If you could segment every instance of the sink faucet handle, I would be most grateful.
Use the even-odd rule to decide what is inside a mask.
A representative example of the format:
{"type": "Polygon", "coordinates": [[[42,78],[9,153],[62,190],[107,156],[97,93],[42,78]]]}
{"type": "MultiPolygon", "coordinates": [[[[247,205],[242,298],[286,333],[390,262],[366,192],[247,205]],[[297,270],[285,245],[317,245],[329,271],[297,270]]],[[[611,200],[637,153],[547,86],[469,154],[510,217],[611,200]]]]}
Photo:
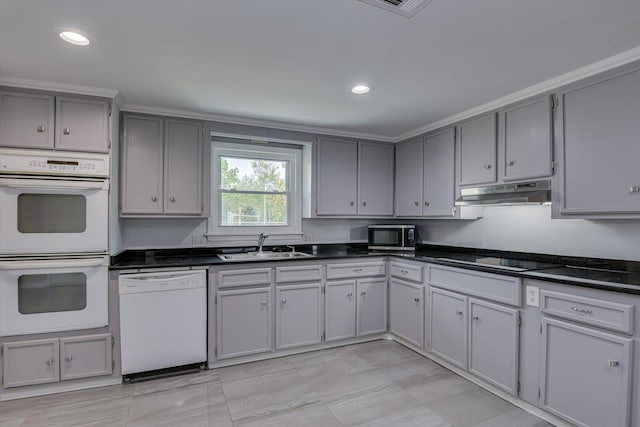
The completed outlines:
{"type": "Polygon", "coordinates": [[[292,253],[296,252],[295,246],[290,245],[286,245],[287,248],[290,248],[292,253]]]}

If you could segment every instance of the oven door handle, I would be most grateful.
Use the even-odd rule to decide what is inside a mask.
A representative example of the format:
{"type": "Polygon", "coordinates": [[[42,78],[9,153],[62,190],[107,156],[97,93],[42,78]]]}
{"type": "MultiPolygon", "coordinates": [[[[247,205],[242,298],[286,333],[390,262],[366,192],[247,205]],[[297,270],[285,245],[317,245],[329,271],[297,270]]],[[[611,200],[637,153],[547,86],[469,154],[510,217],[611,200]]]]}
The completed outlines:
{"type": "Polygon", "coordinates": [[[0,187],[19,188],[23,188],[30,189],[35,188],[40,189],[67,190],[71,189],[76,190],[81,190],[108,189],[108,180],[102,180],[91,181],[87,180],[70,181],[52,180],[45,180],[7,179],[0,179],[0,187]]]}
{"type": "Polygon", "coordinates": [[[79,268],[105,266],[108,266],[109,262],[109,256],[102,256],[97,258],[82,259],[72,260],[74,259],[58,260],[38,260],[16,261],[4,261],[0,262],[0,269],[5,270],[15,270],[42,269],[65,268],[79,268]]]}

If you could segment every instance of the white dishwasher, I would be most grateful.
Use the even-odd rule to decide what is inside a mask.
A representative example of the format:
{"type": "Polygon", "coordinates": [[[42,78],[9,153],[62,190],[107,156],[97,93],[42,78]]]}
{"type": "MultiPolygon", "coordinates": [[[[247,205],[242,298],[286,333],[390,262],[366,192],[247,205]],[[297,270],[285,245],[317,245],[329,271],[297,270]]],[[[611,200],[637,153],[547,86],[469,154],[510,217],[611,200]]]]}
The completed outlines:
{"type": "Polygon", "coordinates": [[[122,374],[125,375],[198,363],[202,368],[207,358],[206,350],[207,309],[206,270],[188,270],[186,271],[168,271],[148,273],[120,274],[119,282],[120,323],[122,374]]]}

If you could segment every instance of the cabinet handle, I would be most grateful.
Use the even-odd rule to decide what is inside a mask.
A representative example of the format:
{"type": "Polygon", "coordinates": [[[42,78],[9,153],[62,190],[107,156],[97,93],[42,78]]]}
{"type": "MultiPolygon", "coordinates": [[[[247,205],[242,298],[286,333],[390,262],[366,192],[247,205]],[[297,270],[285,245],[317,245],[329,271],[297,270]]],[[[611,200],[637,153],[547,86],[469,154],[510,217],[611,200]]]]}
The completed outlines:
{"type": "Polygon", "coordinates": [[[50,366],[54,364],[55,360],[56,359],[48,359],[46,363],[46,364],[50,366]]]}
{"type": "Polygon", "coordinates": [[[157,196],[152,196],[151,199],[153,202],[157,202],[158,199],[157,196]]]}
{"type": "Polygon", "coordinates": [[[354,274],[355,273],[363,271],[362,270],[362,268],[357,268],[353,269],[354,274]]]}
{"type": "Polygon", "coordinates": [[[266,301],[262,301],[261,304],[263,306],[267,306],[267,302],[266,301]]]}
{"type": "Polygon", "coordinates": [[[426,207],[430,206],[430,203],[428,201],[426,201],[424,202],[425,206],[428,206],[426,207]]]}
{"type": "Polygon", "coordinates": [[[176,201],[175,197],[171,196],[170,198],[170,202],[175,202],[176,201]]]}
{"type": "Polygon", "coordinates": [[[363,201],[362,206],[366,206],[366,202],[364,202],[363,201]]]}
{"type": "Polygon", "coordinates": [[[510,160],[508,163],[508,166],[513,166],[515,165],[515,161],[514,160],[510,160]]]}
{"type": "Polygon", "coordinates": [[[464,313],[460,310],[456,310],[456,314],[460,316],[464,313]]]}
{"type": "Polygon", "coordinates": [[[349,293],[348,292],[347,297],[351,298],[353,295],[353,293],[349,293]]]}
{"type": "Polygon", "coordinates": [[[636,193],[640,192],[640,187],[638,186],[632,186],[629,188],[629,192],[632,193],[636,193]]]}
{"type": "Polygon", "coordinates": [[[416,205],[414,206],[418,206],[421,204],[417,201],[413,203],[416,205]]]}
{"type": "Polygon", "coordinates": [[[592,310],[587,309],[583,309],[573,306],[575,307],[571,307],[572,310],[579,313],[588,314],[592,314],[592,310]]]}
{"type": "Polygon", "coordinates": [[[609,360],[609,366],[612,367],[618,367],[619,365],[619,361],[615,360],[609,360]]]}
{"type": "Polygon", "coordinates": [[[414,297],[414,302],[418,303],[419,301],[420,303],[420,298],[416,297],[415,299],[414,297]]]}
{"type": "Polygon", "coordinates": [[[66,135],[70,135],[70,128],[64,128],[63,130],[63,134],[66,135]]]}
{"type": "Polygon", "coordinates": [[[402,269],[399,271],[403,274],[408,274],[408,271],[404,269],[402,269]]]}
{"type": "Polygon", "coordinates": [[[281,302],[282,304],[286,304],[287,302],[287,300],[286,299],[282,299],[281,302]]]}
{"type": "Polygon", "coordinates": [[[73,359],[72,356],[68,356],[65,358],[66,362],[72,362],[73,359]]]}
{"type": "Polygon", "coordinates": [[[484,167],[484,169],[489,170],[491,169],[492,165],[490,164],[485,164],[484,167]]]}
{"type": "Polygon", "coordinates": [[[45,126],[41,125],[36,128],[36,129],[38,133],[42,133],[45,132],[46,128],[45,126]]]}
{"type": "Polygon", "coordinates": [[[473,320],[477,320],[475,321],[479,320],[479,316],[475,315],[477,316],[473,316],[473,320]]]}
{"type": "Polygon", "coordinates": [[[350,206],[354,206],[354,202],[352,200],[350,203],[350,206]]]}
{"type": "Polygon", "coordinates": [[[364,292],[361,292],[361,296],[364,296],[362,297],[366,296],[366,291],[362,291],[364,292]]]}

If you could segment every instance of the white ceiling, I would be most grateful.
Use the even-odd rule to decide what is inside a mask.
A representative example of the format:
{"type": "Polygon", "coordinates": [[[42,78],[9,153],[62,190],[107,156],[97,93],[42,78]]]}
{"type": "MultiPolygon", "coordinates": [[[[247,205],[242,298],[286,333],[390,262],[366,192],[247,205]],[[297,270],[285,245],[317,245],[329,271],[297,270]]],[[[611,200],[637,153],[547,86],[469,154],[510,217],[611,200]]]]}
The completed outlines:
{"type": "Polygon", "coordinates": [[[434,0],[410,20],[355,0],[0,0],[0,76],[39,80],[120,90],[126,104],[228,115],[298,124],[393,139],[433,122],[640,45],[640,0],[434,0]],[[61,29],[77,29],[90,36],[92,43],[87,49],[64,44],[57,36],[61,29]],[[348,93],[351,84],[364,80],[376,86],[369,95],[357,97],[348,93]]]}

